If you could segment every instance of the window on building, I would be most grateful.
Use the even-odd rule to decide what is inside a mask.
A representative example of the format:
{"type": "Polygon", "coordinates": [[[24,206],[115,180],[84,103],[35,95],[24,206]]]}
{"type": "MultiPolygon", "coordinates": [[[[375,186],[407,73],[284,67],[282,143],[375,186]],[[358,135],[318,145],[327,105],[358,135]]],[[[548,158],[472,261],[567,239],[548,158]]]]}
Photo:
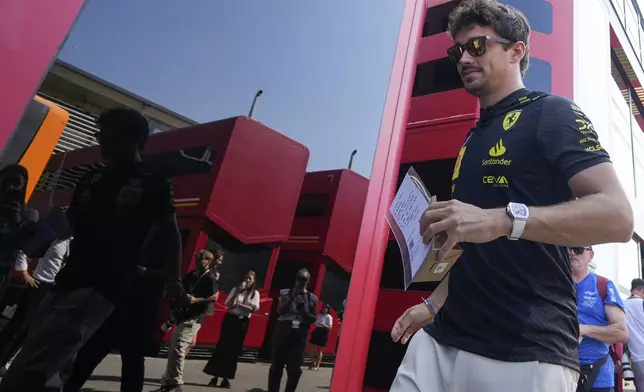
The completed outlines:
{"type": "Polygon", "coordinates": [[[417,65],[415,78],[412,93],[412,97],[422,96],[456,89],[463,88],[463,84],[454,62],[446,57],[417,65]]]}
{"type": "Polygon", "coordinates": [[[424,37],[442,33],[447,31],[449,15],[459,2],[457,1],[452,1],[428,8],[427,10],[422,36],[424,37]]]}
{"type": "Polygon", "coordinates": [[[520,10],[526,17],[529,21],[532,30],[547,34],[551,34],[553,30],[553,7],[550,1],[543,0],[504,0],[502,3],[513,6],[520,10]]]}
{"type": "Polygon", "coordinates": [[[525,86],[532,90],[547,92],[551,92],[552,88],[552,67],[550,63],[536,58],[530,58],[530,65],[524,79],[525,86]]]}
{"type": "Polygon", "coordinates": [[[295,217],[324,217],[326,214],[329,207],[330,198],[328,193],[308,193],[300,196],[296,210],[295,217]]]}
{"type": "Polygon", "coordinates": [[[270,290],[279,290],[293,287],[296,275],[301,268],[311,269],[311,263],[302,261],[294,261],[290,260],[288,261],[282,261],[277,263],[270,286],[270,290]]]}
{"type": "Polygon", "coordinates": [[[224,254],[224,261],[220,270],[220,276],[219,283],[220,289],[227,293],[239,284],[248,271],[254,271],[256,276],[256,286],[258,289],[263,287],[271,255],[271,249],[261,247],[250,247],[246,250],[235,249],[235,251],[230,251],[222,246],[212,238],[209,238],[205,248],[214,250],[219,249],[223,250],[224,254]]]}

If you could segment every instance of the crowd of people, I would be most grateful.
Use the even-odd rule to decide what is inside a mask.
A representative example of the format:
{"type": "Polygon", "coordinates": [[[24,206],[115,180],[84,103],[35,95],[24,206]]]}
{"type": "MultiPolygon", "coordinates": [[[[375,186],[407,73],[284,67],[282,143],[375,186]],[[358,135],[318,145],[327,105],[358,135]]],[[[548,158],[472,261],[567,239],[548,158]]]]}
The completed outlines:
{"type": "MultiPolygon", "coordinates": [[[[463,253],[449,273],[445,287],[403,313],[391,331],[394,341],[410,342],[390,391],[424,391],[477,392],[515,390],[558,392],[612,392],[615,387],[613,346],[626,343],[638,390],[644,387],[644,279],[633,279],[630,298],[623,301],[615,284],[591,270],[595,244],[631,241],[634,223],[633,210],[590,120],[572,100],[524,88],[523,78],[529,66],[530,23],[520,11],[493,0],[464,0],[450,13],[448,31],[455,43],[446,51],[456,65],[466,90],[478,98],[482,109],[477,125],[469,132],[457,158],[452,179],[452,200],[433,202],[418,223],[427,244],[439,233],[447,238],[438,253],[441,260],[459,243],[463,253]],[[490,160],[494,146],[503,145],[503,160],[490,160]],[[484,180],[503,177],[504,181],[484,180]]],[[[194,257],[194,269],[181,277],[181,241],[174,209],[171,181],[147,168],[140,156],[149,135],[147,120],[134,110],[114,109],[99,116],[97,137],[107,168],[86,175],[76,187],[68,210],[53,208],[44,219],[24,205],[28,171],[15,164],[0,170],[0,296],[7,289],[9,272],[14,267],[27,290],[26,299],[2,333],[0,392],[39,391],[57,374],[65,392],[78,391],[110,350],[118,349],[122,359],[122,392],[143,390],[145,346],[157,327],[156,311],[164,297],[172,298],[172,315],[162,328],[172,330],[166,367],[158,392],[181,392],[186,356],[219,296],[219,276],[224,257],[222,250],[200,250],[194,257]],[[27,258],[39,260],[36,269],[30,273],[27,258]]],[[[285,392],[295,392],[301,376],[305,352],[310,346],[310,371],[318,370],[333,322],[326,304],[318,315],[318,298],[307,289],[311,274],[304,268],[297,273],[293,287],[279,292],[267,392],[279,392],[284,370],[287,376],[285,392]]],[[[203,371],[212,377],[209,385],[230,389],[251,317],[261,304],[254,271],[249,271],[228,294],[219,342],[203,371]]]]}
{"type": "MultiPolygon", "coordinates": [[[[89,173],[78,182],[68,208],[53,207],[42,220],[36,211],[24,206],[28,172],[20,165],[9,165],[0,171],[0,298],[9,285],[10,270],[16,270],[18,280],[26,289],[13,314],[0,328],[0,391],[40,391],[53,386],[65,392],[79,391],[105,357],[117,349],[122,359],[121,392],[142,392],[144,383],[146,352],[158,325],[157,312],[165,297],[171,300],[171,317],[160,327],[164,332],[172,329],[165,372],[162,376],[159,392],[182,391],[185,360],[207,315],[212,315],[220,292],[219,281],[224,255],[222,250],[199,250],[194,257],[194,269],[181,277],[181,241],[174,210],[173,193],[170,181],[147,167],[140,156],[148,137],[148,122],[139,112],[127,109],[111,109],[97,119],[99,131],[96,136],[107,164],[104,169],[89,173]],[[28,260],[36,261],[35,269],[28,260]]],[[[326,306],[317,318],[317,298],[306,289],[311,275],[302,269],[292,290],[287,289],[279,299],[278,318],[269,382],[271,391],[277,391],[284,366],[289,376],[286,391],[295,391],[300,375],[294,368],[301,366],[310,325],[316,324],[312,347],[325,346],[332,323],[326,306]]],[[[251,317],[261,306],[255,271],[248,271],[239,284],[230,291],[225,301],[227,309],[222,325],[220,339],[203,371],[213,377],[208,386],[231,388],[251,317]]],[[[320,348],[314,350],[311,369],[318,369],[322,357],[320,348]]]]}

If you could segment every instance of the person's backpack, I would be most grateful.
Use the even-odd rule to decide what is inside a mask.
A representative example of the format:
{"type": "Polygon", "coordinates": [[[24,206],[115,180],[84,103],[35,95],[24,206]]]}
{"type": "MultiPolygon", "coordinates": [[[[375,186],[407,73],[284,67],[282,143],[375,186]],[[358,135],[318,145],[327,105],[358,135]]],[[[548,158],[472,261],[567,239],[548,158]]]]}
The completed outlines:
{"type": "MultiPolygon", "coordinates": [[[[624,345],[620,343],[609,345],[609,354],[615,365],[616,372],[621,374],[621,360],[624,349],[624,345]]],[[[603,303],[605,300],[607,295],[608,287],[608,279],[602,276],[597,275],[597,285],[598,293],[603,303]]]]}

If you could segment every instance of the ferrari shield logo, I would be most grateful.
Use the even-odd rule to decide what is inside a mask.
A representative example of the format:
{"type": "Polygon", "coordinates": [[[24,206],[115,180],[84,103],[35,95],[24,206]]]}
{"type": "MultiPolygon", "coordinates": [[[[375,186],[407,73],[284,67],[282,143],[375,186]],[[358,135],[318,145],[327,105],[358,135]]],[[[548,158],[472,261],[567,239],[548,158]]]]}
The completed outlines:
{"type": "Polygon", "coordinates": [[[503,121],[503,129],[506,131],[510,129],[515,125],[519,118],[521,114],[521,110],[516,110],[518,111],[514,111],[507,113],[503,121]]]}

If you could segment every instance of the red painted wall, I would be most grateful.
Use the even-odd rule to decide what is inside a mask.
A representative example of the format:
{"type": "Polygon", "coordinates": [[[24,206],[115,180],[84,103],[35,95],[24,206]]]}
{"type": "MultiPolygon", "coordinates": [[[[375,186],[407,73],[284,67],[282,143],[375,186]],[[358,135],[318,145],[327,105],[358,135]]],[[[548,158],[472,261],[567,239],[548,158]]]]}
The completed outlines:
{"type": "Polygon", "coordinates": [[[70,29],[83,5],[84,0],[0,0],[0,60],[0,81],[5,99],[0,106],[0,146],[4,146],[8,138],[18,123],[27,105],[31,101],[45,74],[50,67],[70,29]]]}

